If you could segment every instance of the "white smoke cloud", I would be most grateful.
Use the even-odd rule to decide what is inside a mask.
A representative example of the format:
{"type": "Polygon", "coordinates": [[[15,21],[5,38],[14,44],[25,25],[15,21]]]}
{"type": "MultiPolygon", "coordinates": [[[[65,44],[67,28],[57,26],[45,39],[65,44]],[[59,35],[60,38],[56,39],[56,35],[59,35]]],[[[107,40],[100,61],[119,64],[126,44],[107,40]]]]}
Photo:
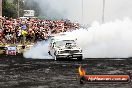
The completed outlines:
{"type": "MultiPolygon", "coordinates": [[[[40,7],[41,13],[40,15],[42,16],[46,16],[46,18],[56,18],[60,19],[62,18],[66,19],[67,18],[73,21],[77,21],[81,23],[82,21],[82,1],[83,1],[83,20],[85,24],[90,24],[95,21],[102,22],[102,12],[103,4],[103,0],[30,0],[26,0],[32,4],[32,1],[34,1],[38,3],[40,7]]],[[[131,10],[132,6],[132,1],[130,0],[105,0],[105,22],[117,19],[121,19],[125,16],[132,18],[132,14],[131,10]]]]}
{"type": "Polygon", "coordinates": [[[72,33],[70,33],[70,36],[77,36],[78,38],[78,43],[83,49],[85,59],[86,58],[107,58],[105,57],[114,58],[120,58],[131,57],[132,55],[132,41],[131,43],[132,39],[132,21],[130,19],[126,18],[123,20],[117,20],[114,22],[109,22],[104,24],[100,24],[96,22],[89,28],[87,30],[81,29],[72,33]]]}
{"type": "Polygon", "coordinates": [[[81,9],[82,11],[81,6],[81,0],[75,0],[77,1],[73,0],[27,0],[28,4],[31,5],[32,5],[32,1],[34,1],[38,3],[40,8],[40,17],[43,17],[47,19],[69,19],[73,21],[80,21],[81,19],[81,9]]]}
{"type": "MultiPolygon", "coordinates": [[[[83,57],[86,58],[121,58],[132,57],[132,21],[128,18],[126,18],[122,20],[116,20],[113,22],[108,22],[104,24],[99,24],[98,22],[94,22],[88,29],[79,29],[72,32],[66,32],[67,36],[75,38],[76,36],[77,40],[77,44],[81,47],[82,47],[83,51],[83,57]]],[[[27,52],[29,53],[24,55],[27,57],[27,56],[29,57],[38,58],[42,56],[43,56],[43,60],[45,58],[47,59],[48,50],[47,46],[43,44],[38,47],[34,48],[27,52]],[[34,57],[32,56],[36,54],[36,57],[34,57]],[[46,47],[47,48],[42,48],[42,47],[46,47]],[[46,54],[46,58],[45,56],[46,54]]]]}
{"type": "Polygon", "coordinates": [[[51,58],[53,57],[49,56],[48,51],[49,43],[46,41],[41,41],[43,42],[39,42],[32,47],[28,50],[25,52],[24,52],[23,56],[26,58],[39,59],[53,59],[51,58]]]}
{"type": "MultiPolygon", "coordinates": [[[[92,23],[91,27],[90,27],[87,29],[80,29],[72,32],[68,32],[67,34],[70,38],[71,37],[77,36],[78,40],[78,44],[83,48],[84,57],[87,58],[94,57],[92,58],[103,57],[107,57],[111,58],[116,57],[131,57],[132,55],[132,29],[132,22],[129,18],[121,19],[125,16],[132,18],[131,5],[132,7],[132,1],[128,0],[104,0],[106,1],[105,6],[105,22],[107,23],[101,24],[100,25],[102,13],[102,4],[103,0],[83,0],[84,4],[83,2],[84,7],[83,8],[84,12],[84,16],[83,18],[85,23],[87,24],[92,23]],[[99,22],[97,22],[91,23],[95,20],[99,22]],[[117,20],[114,19],[120,19],[118,20],[117,20]],[[114,20],[116,21],[110,21],[113,20],[114,20]]],[[[49,18],[59,18],[59,19],[63,18],[67,18],[73,21],[77,21],[81,22],[82,18],[82,0],[34,0],[34,1],[38,2],[41,9],[41,14],[42,16],[45,15],[49,18]]],[[[47,44],[43,46],[40,46],[44,44],[41,44],[26,52],[24,54],[25,57],[30,58],[49,58],[48,54],[47,56],[48,49],[47,44]]]]}

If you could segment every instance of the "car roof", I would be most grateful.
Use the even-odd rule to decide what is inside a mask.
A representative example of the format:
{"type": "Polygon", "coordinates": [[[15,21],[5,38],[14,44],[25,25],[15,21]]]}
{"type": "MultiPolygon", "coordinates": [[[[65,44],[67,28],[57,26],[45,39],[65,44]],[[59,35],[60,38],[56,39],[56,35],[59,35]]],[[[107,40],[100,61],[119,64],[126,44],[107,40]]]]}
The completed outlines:
{"type": "Polygon", "coordinates": [[[59,41],[75,41],[77,39],[66,36],[56,36],[52,38],[54,39],[52,40],[59,41]]]}

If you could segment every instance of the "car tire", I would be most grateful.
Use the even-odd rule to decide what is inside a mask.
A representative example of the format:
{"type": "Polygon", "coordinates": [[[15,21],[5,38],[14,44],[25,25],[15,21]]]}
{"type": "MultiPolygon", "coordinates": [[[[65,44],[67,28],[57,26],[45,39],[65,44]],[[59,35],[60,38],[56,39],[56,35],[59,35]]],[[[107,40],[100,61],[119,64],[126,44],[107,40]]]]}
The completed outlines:
{"type": "Polygon", "coordinates": [[[51,55],[51,53],[52,52],[48,51],[48,54],[51,55]]]}
{"type": "Polygon", "coordinates": [[[58,59],[56,55],[56,50],[54,53],[54,60],[57,61],[58,59]]]}
{"type": "Polygon", "coordinates": [[[54,60],[57,61],[57,57],[55,55],[54,60]]]}
{"type": "Polygon", "coordinates": [[[82,57],[83,56],[77,58],[78,61],[82,61],[82,57]]]}
{"type": "Polygon", "coordinates": [[[59,61],[59,57],[58,59],[56,55],[54,58],[55,61],[59,61]]]}

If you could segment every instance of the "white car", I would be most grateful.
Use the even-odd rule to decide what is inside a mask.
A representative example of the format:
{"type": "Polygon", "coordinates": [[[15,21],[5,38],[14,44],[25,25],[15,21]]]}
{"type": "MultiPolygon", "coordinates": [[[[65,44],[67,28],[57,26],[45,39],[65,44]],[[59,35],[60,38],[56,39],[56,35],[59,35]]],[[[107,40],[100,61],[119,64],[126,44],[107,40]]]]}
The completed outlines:
{"type": "Polygon", "coordinates": [[[66,37],[60,36],[62,37],[54,36],[56,37],[52,37],[50,41],[49,52],[48,52],[55,60],[68,59],[73,59],[82,60],[83,56],[82,53],[82,49],[81,48],[77,46],[76,41],[76,39],[74,39],[66,37]]]}

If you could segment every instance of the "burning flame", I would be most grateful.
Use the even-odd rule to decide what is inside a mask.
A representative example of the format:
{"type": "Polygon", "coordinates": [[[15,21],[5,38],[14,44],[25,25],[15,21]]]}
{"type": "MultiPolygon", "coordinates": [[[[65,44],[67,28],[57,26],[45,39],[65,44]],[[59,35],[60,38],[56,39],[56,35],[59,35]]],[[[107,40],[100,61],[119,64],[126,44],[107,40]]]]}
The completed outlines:
{"type": "Polygon", "coordinates": [[[78,68],[79,74],[80,76],[84,76],[86,73],[84,69],[83,70],[82,66],[79,66],[79,70],[78,68]]]}

